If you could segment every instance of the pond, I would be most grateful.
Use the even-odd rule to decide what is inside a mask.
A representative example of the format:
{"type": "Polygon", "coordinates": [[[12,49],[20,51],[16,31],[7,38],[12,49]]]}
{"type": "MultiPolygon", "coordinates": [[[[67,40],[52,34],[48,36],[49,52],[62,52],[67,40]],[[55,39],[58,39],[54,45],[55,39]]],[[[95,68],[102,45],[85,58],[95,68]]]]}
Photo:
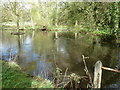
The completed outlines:
{"type": "MultiPolygon", "coordinates": [[[[120,69],[120,48],[113,45],[109,43],[100,43],[100,37],[89,34],[78,34],[78,38],[71,38],[63,36],[60,37],[56,39],[54,33],[50,32],[37,32],[39,31],[33,32],[35,31],[27,32],[26,34],[18,36],[19,35],[13,35],[9,34],[13,31],[9,31],[5,30],[0,32],[2,36],[2,38],[0,38],[0,43],[1,41],[2,45],[0,48],[0,53],[2,53],[2,59],[8,61],[12,59],[16,59],[17,58],[16,62],[21,66],[22,70],[23,70],[30,74],[35,76],[39,75],[43,78],[46,78],[52,80],[52,75],[55,70],[56,66],[60,68],[64,71],[68,68],[68,73],[75,73],[79,75],[85,75],[84,69],[84,65],[82,59],[82,55],[89,57],[86,61],[88,69],[93,78],[94,66],[96,62],[96,61],[101,60],[103,64],[103,66],[110,67],[116,69],[120,69]]],[[[105,87],[120,88],[120,75],[117,73],[103,70],[102,81],[102,87],[105,87]]],[[[64,31],[65,35],[68,33],[64,31]]]]}

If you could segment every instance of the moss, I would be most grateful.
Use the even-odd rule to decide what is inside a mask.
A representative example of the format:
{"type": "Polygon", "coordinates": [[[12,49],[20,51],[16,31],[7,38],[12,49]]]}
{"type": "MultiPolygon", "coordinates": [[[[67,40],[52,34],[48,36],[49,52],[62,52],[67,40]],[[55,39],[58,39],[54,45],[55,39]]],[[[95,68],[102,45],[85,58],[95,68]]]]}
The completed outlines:
{"type": "Polygon", "coordinates": [[[36,77],[33,78],[26,74],[27,73],[22,72],[19,66],[20,65],[18,65],[14,62],[7,62],[0,60],[0,61],[2,64],[2,73],[1,72],[0,74],[2,74],[2,84],[2,88],[53,88],[53,87],[52,83],[48,80],[43,79],[36,77]]]}

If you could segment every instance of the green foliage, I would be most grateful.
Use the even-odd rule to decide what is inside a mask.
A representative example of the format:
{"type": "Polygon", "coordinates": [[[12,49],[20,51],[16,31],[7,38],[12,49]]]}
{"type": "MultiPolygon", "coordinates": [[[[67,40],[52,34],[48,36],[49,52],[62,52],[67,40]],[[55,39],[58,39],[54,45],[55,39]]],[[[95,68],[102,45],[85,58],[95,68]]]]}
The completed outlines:
{"type": "Polygon", "coordinates": [[[34,88],[54,88],[50,81],[48,80],[42,80],[44,81],[40,80],[42,81],[34,80],[33,80],[31,84],[31,87],[34,88]]]}
{"type": "Polygon", "coordinates": [[[80,83],[80,77],[74,73],[73,73],[71,74],[70,75],[70,79],[71,79],[77,82],[78,83],[80,83]]]}
{"type": "MultiPolygon", "coordinates": [[[[111,3],[103,2],[38,2],[37,4],[33,2],[29,3],[28,5],[32,6],[31,7],[30,9],[25,9],[24,4],[20,3],[12,2],[14,3],[5,3],[3,7],[4,12],[5,10],[4,16],[2,16],[2,18],[4,22],[15,19],[15,20],[18,19],[13,17],[15,16],[11,14],[19,15],[21,18],[19,19],[23,22],[21,23],[27,22],[31,22],[32,29],[33,28],[41,28],[36,26],[36,25],[43,26],[47,26],[51,29],[60,29],[60,30],[62,29],[57,27],[58,26],[66,26],[69,28],[73,27],[72,28],[75,32],[90,31],[94,31],[98,30],[101,32],[102,29],[105,32],[114,32],[118,33],[120,27],[119,18],[119,13],[120,2],[109,2],[111,3]],[[18,7],[21,4],[24,6],[19,8],[18,7]],[[50,26],[56,26],[54,28],[50,26]],[[9,7],[9,10],[6,8],[9,7]],[[12,17],[9,17],[10,16],[12,17]]],[[[62,28],[63,30],[63,27],[62,28]]]]}
{"type": "Polygon", "coordinates": [[[24,28],[26,29],[33,29],[33,27],[29,26],[27,27],[24,28]]]}
{"type": "Polygon", "coordinates": [[[52,30],[65,30],[63,31],[67,30],[67,26],[48,26],[47,29],[52,30]]]}
{"type": "Polygon", "coordinates": [[[54,78],[55,78],[55,85],[59,88],[66,88],[68,86],[70,88],[74,87],[73,86],[77,88],[79,87],[78,83],[79,85],[80,83],[81,79],[82,78],[74,73],[68,74],[67,73],[67,69],[64,74],[63,71],[59,68],[57,66],[56,70],[54,78]],[[76,86],[78,85],[78,87],[76,86]],[[71,84],[70,85],[70,83],[71,83],[71,84]]]}
{"type": "Polygon", "coordinates": [[[97,30],[92,32],[95,34],[99,34],[97,35],[106,34],[110,34],[110,31],[104,30],[106,31],[103,30],[99,31],[101,30],[97,30]]]}
{"type": "Polygon", "coordinates": [[[53,88],[53,86],[49,80],[45,80],[40,78],[34,77],[36,79],[34,79],[25,73],[23,72],[21,72],[20,67],[14,62],[7,62],[0,60],[1,63],[2,61],[2,73],[1,72],[0,75],[2,74],[2,84],[2,88],[53,88]]]}

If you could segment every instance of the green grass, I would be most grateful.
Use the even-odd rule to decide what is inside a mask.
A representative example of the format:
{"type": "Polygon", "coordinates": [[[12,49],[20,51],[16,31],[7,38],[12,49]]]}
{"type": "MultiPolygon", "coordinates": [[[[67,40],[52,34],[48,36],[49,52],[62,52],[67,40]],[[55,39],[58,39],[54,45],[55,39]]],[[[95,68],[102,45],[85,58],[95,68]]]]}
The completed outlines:
{"type": "Polygon", "coordinates": [[[66,30],[67,28],[67,26],[49,26],[46,28],[53,30],[66,30]]]}
{"type": "Polygon", "coordinates": [[[27,73],[22,72],[19,66],[14,62],[7,62],[0,60],[0,63],[2,63],[2,73],[1,72],[0,75],[2,74],[2,84],[2,88],[53,88],[53,87],[52,83],[48,80],[43,79],[41,78],[35,77],[33,78],[26,74],[27,73]]]}

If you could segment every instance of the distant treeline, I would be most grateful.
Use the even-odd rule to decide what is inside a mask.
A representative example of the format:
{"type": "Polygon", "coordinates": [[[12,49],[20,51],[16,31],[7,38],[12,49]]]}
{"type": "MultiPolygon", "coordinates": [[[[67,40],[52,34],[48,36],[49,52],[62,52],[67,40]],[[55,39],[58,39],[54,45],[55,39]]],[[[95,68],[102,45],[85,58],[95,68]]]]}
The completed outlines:
{"type": "Polygon", "coordinates": [[[27,3],[20,1],[22,2],[6,2],[2,3],[1,8],[2,6],[2,22],[4,23],[11,22],[15,22],[17,27],[24,27],[26,22],[30,22],[30,25],[34,28],[40,26],[49,26],[53,25],[58,26],[66,26],[78,29],[86,29],[84,28],[91,30],[101,30],[111,32],[118,32],[120,28],[120,2],[37,2],[39,3],[31,2],[27,3]]]}

